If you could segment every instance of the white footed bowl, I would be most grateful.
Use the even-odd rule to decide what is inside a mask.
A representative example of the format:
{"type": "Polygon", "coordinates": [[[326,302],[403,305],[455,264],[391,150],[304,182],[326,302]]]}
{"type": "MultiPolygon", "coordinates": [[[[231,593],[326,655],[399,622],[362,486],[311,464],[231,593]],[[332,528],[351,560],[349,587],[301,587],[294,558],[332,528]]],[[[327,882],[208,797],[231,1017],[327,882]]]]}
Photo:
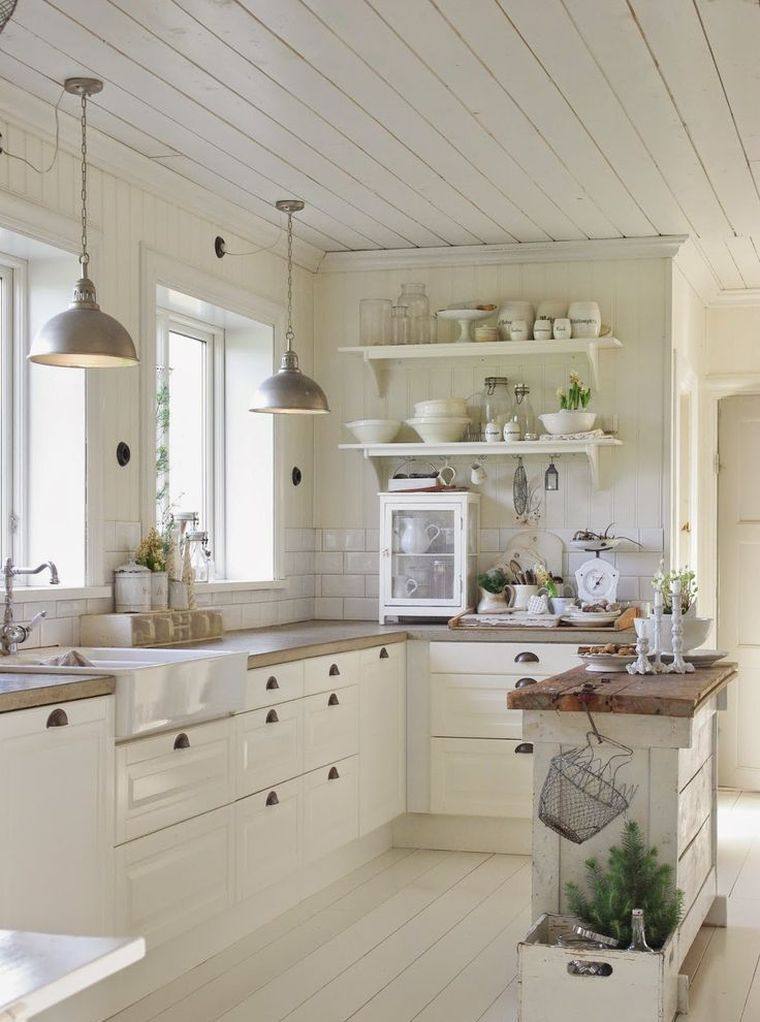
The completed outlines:
{"type": "Polygon", "coordinates": [[[561,410],[559,412],[542,414],[539,417],[548,433],[554,435],[559,435],[586,432],[593,429],[596,418],[596,412],[561,410]]]}
{"type": "Polygon", "coordinates": [[[414,403],[415,417],[462,417],[467,415],[467,400],[462,398],[452,398],[432,399],[414,403]]]}
{"type": "Polygon", "coordinates": [[[350,421],[344,425],[353,433],[359,443],[392,443],[401,428],[401,420],[367,419],[350,421]]]}

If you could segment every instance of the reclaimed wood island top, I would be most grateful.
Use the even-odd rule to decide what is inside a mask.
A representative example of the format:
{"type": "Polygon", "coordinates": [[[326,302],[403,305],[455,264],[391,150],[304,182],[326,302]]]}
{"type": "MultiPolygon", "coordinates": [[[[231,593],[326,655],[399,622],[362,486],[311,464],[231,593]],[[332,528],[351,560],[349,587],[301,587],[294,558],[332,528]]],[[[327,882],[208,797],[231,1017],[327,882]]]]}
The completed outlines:
{"type": "Polygon", "coordinates": [[[506,705],[511,709],[538,711],[582,712],[586,709],[594,713],[605,713],[692,717],[704,701],[724,688],[736,674],[737,666],[732,662],[723,662],[707,668],[698,668],[693,673],[681,675],[657,675],[641,676],[624,673],[590,673],[582,666],[509,692],[506,705]]]}

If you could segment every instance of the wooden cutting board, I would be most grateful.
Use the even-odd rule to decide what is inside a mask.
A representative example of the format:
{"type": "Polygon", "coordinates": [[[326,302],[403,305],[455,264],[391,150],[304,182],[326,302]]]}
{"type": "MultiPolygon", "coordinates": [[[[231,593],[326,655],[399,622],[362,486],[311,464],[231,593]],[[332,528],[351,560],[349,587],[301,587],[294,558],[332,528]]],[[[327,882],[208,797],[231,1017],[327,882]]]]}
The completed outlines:
{"type": "Polygon", "coordinates": [[[537,562],[543,563],[554,576],[563,576],[563,541],[559,536],[546,530],[526,529],[510,539],[498,564],[508,573],[510,559],[515,559],[523,570],[532,569],[537,562]]]}

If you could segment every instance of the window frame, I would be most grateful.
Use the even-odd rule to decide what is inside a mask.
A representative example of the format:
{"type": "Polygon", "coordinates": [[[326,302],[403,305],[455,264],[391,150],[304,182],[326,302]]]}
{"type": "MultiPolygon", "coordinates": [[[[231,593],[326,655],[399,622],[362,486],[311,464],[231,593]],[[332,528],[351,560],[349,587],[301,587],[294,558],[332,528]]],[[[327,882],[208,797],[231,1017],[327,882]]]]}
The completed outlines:
{"type": "Polygon", "coordinates": [[[28,543],[28,482],[27,478],[28,440],[27,405],[28,401],[27,324],[27,268],[25,260],[0,251],[0,407],[12,409],[10,415],[0,415],[0,449],[2,453],[2,478],[0,482],[0,545],[3,560],[10,555],[16,564],[24,561],[28,543]]]}

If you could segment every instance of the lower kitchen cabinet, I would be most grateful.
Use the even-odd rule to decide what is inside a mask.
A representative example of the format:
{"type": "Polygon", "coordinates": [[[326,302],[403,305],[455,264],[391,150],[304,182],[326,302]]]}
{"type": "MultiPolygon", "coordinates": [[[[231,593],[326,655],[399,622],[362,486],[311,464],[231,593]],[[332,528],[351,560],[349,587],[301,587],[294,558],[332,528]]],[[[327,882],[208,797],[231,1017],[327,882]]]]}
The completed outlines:
{"type": "Polygon", "coordinates": [[[405,730],[405,650],[402,645],[368,649],[363,652],[361,661],[359,758],[360,766],[360,796],[359,831],[363,835],[392,820],[405,811],[405,771],[406,755],[405,730]]]}
{"type": "Polygon", "coordinates": [[[319,858],[357,838],[358,834],[358,758],[354,756],[307,773],[303,779],[304,794],[303,831],[304,861],[309,862],[319,858]]]}
{"type": "Polygon", "coordinates": [[[238,900],[244,900],[267,886],[279,882],[296,873],[301,863],[303,848],[303,780],[298,778],[239,800],[234,806],[236,855],[236,895],[238,900]]]}
{"type": "Polygon", "coordinates": [[[431,743],[431,812],[443,814],[532,818],[532,744],[524,742],[502,739],[468,739],[432,738],[431,743]]]}
{"type": "Polygon", "coordinates": [[[306,697],[303,701],[304,725],[304,769],[308,771],[320,766],[354,755],[358,752],[359,734],[359,686],[353,685],[306,697]]]}
{"type": "Polygon", "coordinates": [[[522,678],[511,675],[487,674],[431,674],[431,733],[435,737],[486,738],[505,738],[520,739],[522,729],[522,711],[505,709],[507,693],[514,689],[518,682],[533,683],[534,679],[522,678]]]}
{"type": "Polygon", "coordinates": [[[180,934],[233,904],[235,892],[234,859],[233,806],[224,807],[129,842],[116,849],[116,932],[144,935],[151,946],[180,934]]]}
{"type": "Polygon", "coordinates": [[[284,780],[300,775],[304,768],[303,727],[303,707],[300,699],[267,708],[238,715],[234,720],[235,789],[237,797],[242,797],[284,780]]]}
{"type": "Polygon", "coordinates": [[[4,928],[93,935],[109,932],[113,818],[113,698],[103,697],[0,714],[0,917],[4,928]]]}

